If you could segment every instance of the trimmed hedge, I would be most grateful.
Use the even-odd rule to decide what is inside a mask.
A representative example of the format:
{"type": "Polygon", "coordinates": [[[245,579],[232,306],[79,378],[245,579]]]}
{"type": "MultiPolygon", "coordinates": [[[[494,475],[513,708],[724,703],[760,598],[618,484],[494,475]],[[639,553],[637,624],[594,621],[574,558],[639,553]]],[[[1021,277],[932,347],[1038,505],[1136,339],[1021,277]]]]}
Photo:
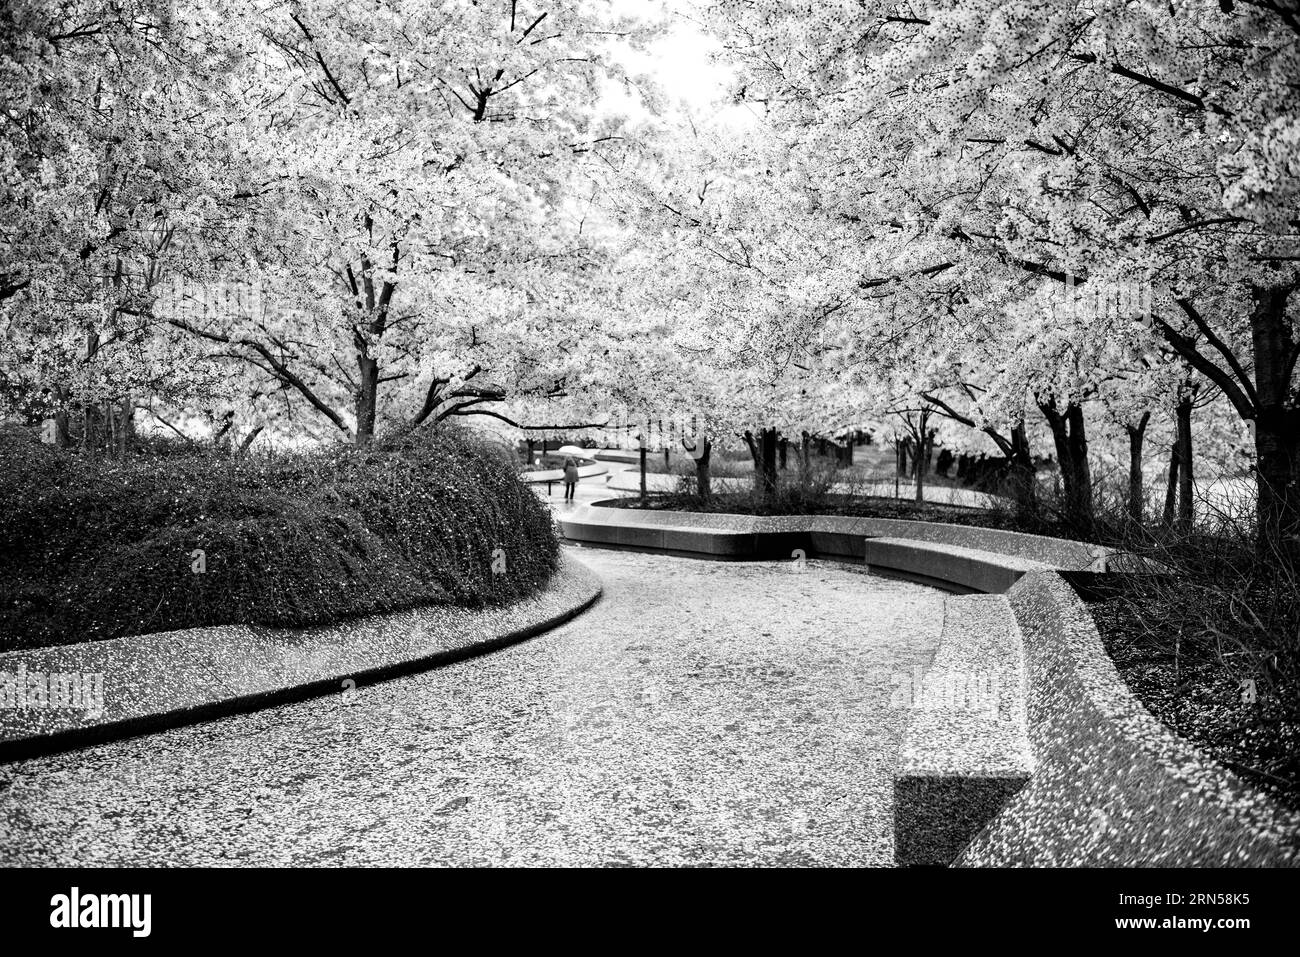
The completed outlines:
{"type": "Polygon", "coordinates": [[[0,650],[45,646],[207,625],[238,623],[301,627],[435,603],[477,606],[509,602],[544,587],[558,561],[558,546],[547,509],[518,478],[509,452],[458,428],[442,427],[383,439],[365,450],[341,447],[305,454],[239,459],[173,446],[117,460],[55,449],[10,432],[0,435],[0,650]],[[203,550],[204,572],[193,571],[194,550],[203,550]]]}

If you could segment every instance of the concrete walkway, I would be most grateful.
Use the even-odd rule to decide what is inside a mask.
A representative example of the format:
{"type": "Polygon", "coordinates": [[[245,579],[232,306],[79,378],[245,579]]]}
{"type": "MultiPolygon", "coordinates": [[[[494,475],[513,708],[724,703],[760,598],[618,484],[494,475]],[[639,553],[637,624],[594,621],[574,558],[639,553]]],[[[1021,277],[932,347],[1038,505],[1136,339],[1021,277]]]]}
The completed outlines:
{"type": "Polygon", "coordinates": [[[647,554],[573,550],[605,580],[605,598],[586,616],[532,641],[442,669],[341,694],[55,756],[0,766],[0,862],[7,865],[406,864],[709,864],[882,865],[893,861],[891,773],[909,712],[891,704],[893,680],[930,661],[942,623],[944,595],[920,586],[870,576],[840,563],[712,563],[647,554]]]}

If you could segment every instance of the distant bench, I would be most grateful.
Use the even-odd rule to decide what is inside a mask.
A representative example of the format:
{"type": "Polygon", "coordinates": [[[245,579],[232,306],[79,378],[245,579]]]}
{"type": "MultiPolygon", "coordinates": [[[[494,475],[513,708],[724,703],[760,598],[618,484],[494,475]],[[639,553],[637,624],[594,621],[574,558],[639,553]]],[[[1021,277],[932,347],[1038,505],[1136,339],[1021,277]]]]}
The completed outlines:
{"type": "Polygon", "coordinates": [[[615,508],[598,505],[582,507],[558,517],[565,538],[574,542],[730,560],[787,560],[798,557],[861,561],[875,570],[963,593],[1004,593],[1027,572],[1056,568],[1084,571],[1098,563],[1098,550],[1080,543],[975,527],[885,519],[802,516],[769,517],[615,508]]]}

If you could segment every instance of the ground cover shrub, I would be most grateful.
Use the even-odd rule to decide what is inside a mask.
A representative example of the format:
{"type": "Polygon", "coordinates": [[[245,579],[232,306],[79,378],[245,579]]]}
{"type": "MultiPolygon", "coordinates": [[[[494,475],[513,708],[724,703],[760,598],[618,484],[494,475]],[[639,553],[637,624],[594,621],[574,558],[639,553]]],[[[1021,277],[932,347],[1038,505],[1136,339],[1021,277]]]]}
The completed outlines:
{"type": "Polygon", "coordinates": [[[547,508],[518,479],[510,452],[459,428],[441,427],[382,438],[368,448],[334,447],[307,453],[231,457],[192,445],[152,442],[124,458],[109,458],[41,445],[22,433],[0,432],[0,650],[70,643],[188,627],[235,623],[287,626],[322,624],[360,615],[440,603],[479,606],[514,600],[544,587],[559,557],[547,508]]]}

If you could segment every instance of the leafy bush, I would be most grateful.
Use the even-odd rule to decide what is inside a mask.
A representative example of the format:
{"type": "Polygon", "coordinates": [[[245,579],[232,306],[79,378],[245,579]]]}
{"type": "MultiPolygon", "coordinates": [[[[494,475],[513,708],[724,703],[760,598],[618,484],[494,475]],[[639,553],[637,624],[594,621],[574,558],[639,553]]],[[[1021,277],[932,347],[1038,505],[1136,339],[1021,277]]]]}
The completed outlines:
{"type": "Polygon", "coordinates": [[[547,510],[517,478],[510,453],[460,430],[443,428],[384,438],[368,449],[336,448],[306,454],[234,459],[186,446],[150,447],[127,459],[114,460],[59,450],[10,433],[0,435],[0,650],[51,645],[196,626],[244,622],[278,626],[316,624],[432,603],[478,606],[516,599],[543,587],[556,565],[558,549],[547,510]],[[204,551],[205,571],[192,571],[193,551],[204,551]]]}

